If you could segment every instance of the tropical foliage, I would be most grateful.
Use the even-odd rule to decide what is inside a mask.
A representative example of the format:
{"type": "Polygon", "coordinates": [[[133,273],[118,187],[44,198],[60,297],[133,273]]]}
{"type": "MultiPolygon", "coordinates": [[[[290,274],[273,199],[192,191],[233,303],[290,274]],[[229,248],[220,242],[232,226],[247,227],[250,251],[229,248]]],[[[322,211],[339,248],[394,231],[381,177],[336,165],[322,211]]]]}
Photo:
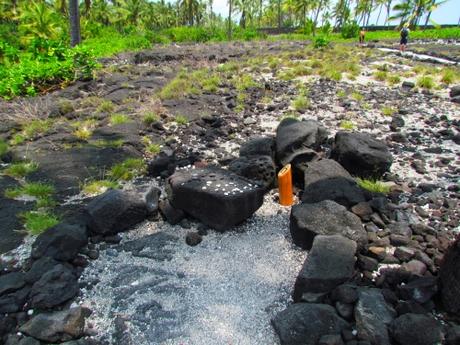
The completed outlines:
{"type": "Polygon", "coordinates": [[[378,13],[377,21],[385,17],[385,23],[395,22],[400,24],[407,23],[412,27],[430,23],[431,13],[448,0],[234,0],[228,0],[228,15],[224,17],[215,13],[214,0],[0,0],[0,95],[7,98],[25,94],[32,95],[81,78],[90,78],[97,66],[95,58],[114,54],[121,51],[147,48],[156,43],[191,41],[195,42],[222,41],[229,38],[247,40],[263,37],[258,28],[269,27],[286,27],[297,28],[298,34],[310,36],[320,35],[314,42],[318,46],[330,40],[333,29],[346,39],[355,37],[360,27],[371,24],[371,13],[378,13]]]}

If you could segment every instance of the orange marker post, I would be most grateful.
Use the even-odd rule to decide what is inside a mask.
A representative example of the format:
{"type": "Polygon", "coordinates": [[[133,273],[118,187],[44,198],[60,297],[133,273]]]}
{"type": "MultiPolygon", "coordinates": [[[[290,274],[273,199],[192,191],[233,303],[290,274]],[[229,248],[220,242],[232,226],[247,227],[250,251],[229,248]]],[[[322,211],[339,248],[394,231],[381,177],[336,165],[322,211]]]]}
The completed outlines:
{"type": "Polygon", "coordinates": [[[293,202],[292,175],[291,166],[292,165],[288,164],[282,168],[282,169],[278,174],[279,196],[279,201],[282,206],[292,206],[293,202]]]}

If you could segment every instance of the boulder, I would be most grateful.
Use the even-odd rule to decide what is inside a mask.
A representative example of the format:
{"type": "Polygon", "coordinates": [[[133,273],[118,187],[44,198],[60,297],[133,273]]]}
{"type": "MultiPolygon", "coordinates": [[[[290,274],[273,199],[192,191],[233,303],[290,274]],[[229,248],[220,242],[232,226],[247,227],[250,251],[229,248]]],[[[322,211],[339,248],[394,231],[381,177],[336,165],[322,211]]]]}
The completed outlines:
{"type": "Polygon", "coordinates": [[[251,156],[247,157],[243,156],[238,158],[230,163],[228,169],[238,175],[246,178],[253,181],[255,183],[260,186],[268,189],[274,183],[276,175],[276,169],[275,164],[270,156],[251,156]]]}
{"type": "Polygon", "coordinates": [[[51,313],[45,313],[39,314],[20,327],[21,332],[35,338],[45,342],[52,342],[52,343],[68,341],[74,339],[78,339],[84,335],[85,318],[87,314],[86,310],[80,307],[78,307],[51,313]]]}
{"type": "Polygon", "coordinates": [[[296,245],[308,250],[311,248],[314,239],[316,235],[341,235],[357,242],[359,248],[363,248],[367,243],[367,233],[361,223],[359,217],[350,212],[343,206],[329,200],[325,200],[318,203],[310,204],[298,204],[292,207],[290,219],[290,230],[293,241],[296,245]]]}
{"type": "Polygon", "coordinates": [[[441,324],[430,315],[422,314],[412,314],[408,313],[400,316],[393,321],[390,326],[390,332],[395,341],[400,345],[430,345],[441,344],[443,339],[443,332],[441,324]]]}
{"type": "Polygon", "coordinates": [[[392,322],[396,315],[394,310],[385,300],[381,290],[372,288],[364,288],[359,291],[359,298],[354,311],[357,332],[360,339],[369,341],[373,345],[391,345],[387,326],[392,322]]]}
{"type": "Polygon", "coordinates": [[[33,262],[33,263],[29,270],[25,273],[25,281],[30,284],[32,284],[39,280],[42,276],[42,275],[51,270],[55,266],[59,264],[59,262],[50,257],[46,256],[44,256],[37,260],[33,262]]]}
{"type": "Polygon", "coordinates": [[[86,207],[86,211],[89,217],[88,228],[95,234],[109,235],[124,231],[147,218],[152,212],[152,202],[159,202],[153,198],[155,193],[138,193],[133,191],[109,190],[108,191],[92,200],[86,207]]]}
{"type": "Polygon", "coordinates": [[[76,296],[79,290],[77,278],[72,272],[72,271],[63,265],[59,264],[49,271],[44,274],[38,281],[33,284],[30,294],[31,306],[35,308],[44,309],[49,309],[58,306],[76,296]]]}
{"type": "Polygon", "coordinates": [[[315,237],[312,248],[296,280],[294,289],[293,296],[295,302],[300,301],[304,293],[317,293],[330,292],[337,286],[347,281],[354,275],[355,255],[357,247],[356,242],[339,235],[325,236],[319,235],[315,237]]]}
{"type": "Polygon", "coordinates": [[[0,296],[14,291],[18,290],[23,287],[26,283],[24,278],[24,274],[20,272],[11,272],[13,273],[8,273],[0,276],[0,296]]]}
{"type": "Polygon", "coordinates": [[[155,158],[147,162],[147,172],[148,176],[155,177],[159,177],[166,178],[173,174],[176,168],[176,159],[174,151],[170,150],[162,150],[155,158]]]}
{"type": "Polygon", "coordinates": [[[26,286],[20,289],[13,292],[7,293],[1,296],[0,297],[0,313],[14,313],[23,310],[24,306],[27,301],[28,296],[30,291],[30,287],[26,285],[26,286]]]}
{"type": "Polygon", "coordinates": [[[275,142],[274,138],[270,137],[253,137],[249,140],[240,147],[240,157],[261,156],[270,156],[274,161],[275,157],[275,142]]]}
{"type": "Polygon", "coordinates": [[[406,284],[399,287],[400,294],[403,299],[408,300],[412,300],[418,303],[423,304],[429,301],[438,291],[438,281],[437,277],[427,276],[428,277],[423,276],[415,279],[406,284]]]}
{"type": "Polygon", "coordinates": [[[44,232],[37,237],[32,246],[32,250],[31,254],[32,258],[36,260],[44,257],[48,257],[60,261],[70,261],[74,259],[82,248],[87,244],[88,240],[85,226],[65,223],[61,223],[44,232]]]}
{"type": "Polygon", "coordinates": [[[175,208],[170,204],[169,200],[165,199],[167,200],[162,200],[159,205],[159,209],[164,218],[169,224],[174,225],[178,224],[181,221],[185,218],[185,214],[182,210],[175,208]]]}
{"type": "Polygon", "coordinates": [[[292,162],[298,156],[307,154],[310,155],[313,153],[311,149],[316,149],[324,142],[327,137],[326,129],[319,123],[313,120],[301,121],[291,118],[285,118],[278,126],[276,133],[276,157],[282,166],[292,162]]]}
{"type": "Polygon", "coordinates": [[[318,343],[318,345],[344,345],[341,335],[337,334],[335,335],[325,335],[321,337],[318,343]]]}
{"type": "Polygon", "coordinates": [[[329,305],[319,304],[300,303],[291,305],[285,310],[276,315],[272,322],[274,328],[280,339],[281,345],[316,345],[323,336],[340,334],[340,332],[348,327],[348,323],[338,316],[334,308],[329,305]]]}
{"type": "Polygon", "coordinates": [[[265,190],[255,185],[254,182],[239,176],[229,171],[217,168],[208,167],[210,168],[183,170],[178,171],[168,179],[166,188],[171,205],[198,219],[205,224],[219,231],[224,231],[235,225],[240,223],[252,215],[262,204],[265,190]]]}
{"type": "Polygon", "coordinates": [[[460,96],[460,85],[454,85],[456,86],[452,86],[450,90],[450,97],[454,98],[455,97],[460,96]]]}
{"type": "Polygon", "coordinates": [[[366,201],[367,197],[367,192],[360,188],[355,181],[342,177],[334,177],[325,179],[309,184],[304,191],[301,198],[303,203],[316,203],[325,200],[331,200],[348,208],[350,208],[358,203],[366,201]]]}
{"type": "Polygon", "coordinates": [[[441,285],[441,297],[444,307],[448,312],[460,315],[460,294],[458,293],[460,290],[460,236],[449,248],[440,267],[440,271],[439,273],[441,285]]]}
{"type": "Polygon", "coordinates": [[[305,170],[304,175],[304,186],[305,188],[311,184],[325,179],[339,177],[347,178],[353,180],[352,176],[348,172],[347,170],[342,167],[339,163],[334,160],[330,159],[322,159],[320,160],[314,161],[308,164],[305,170]]]}
{"type": "Polygon", "coordinates": [[[361,133],[337,132],[333,149],[330,156],[341,164],[353,175],[365,178],[379,178],[390,169],[393,159],[385,143],[377,140],[369,134],[361,133]]]}

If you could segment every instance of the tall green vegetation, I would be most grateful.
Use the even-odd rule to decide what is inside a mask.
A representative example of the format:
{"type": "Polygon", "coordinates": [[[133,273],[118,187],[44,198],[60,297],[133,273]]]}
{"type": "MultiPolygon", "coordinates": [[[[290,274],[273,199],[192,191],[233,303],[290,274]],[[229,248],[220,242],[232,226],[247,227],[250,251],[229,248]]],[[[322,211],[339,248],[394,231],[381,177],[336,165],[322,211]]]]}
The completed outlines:
{"type": "Polygon", "coordinates": [[[76,80],[91,78],[96,67],[95,57],[114,55],[122,51],[148,48],[154,43],[194,41],[194,42],[221,41],[229,38],[247,40],[264,36],[256,29],[266,27],[284,27],[297,28],[300,34],[315,36],[318,32],[320,39],[331,34],[333,27],[345,38],[355,38],[360,26],[371,25],[371,14],[377,11],[379,19],[385,17],[385,23],[392,21],[409,23],[412,27],[430,22],[431,14],[447,0],[328,0],[228,0],[228,13],[225,17],[214,14],[214,0],[87,0],[83,1],[73,0],[0,0],[0,97],[10,98],[20,95],[34,95],[76,80]]]}

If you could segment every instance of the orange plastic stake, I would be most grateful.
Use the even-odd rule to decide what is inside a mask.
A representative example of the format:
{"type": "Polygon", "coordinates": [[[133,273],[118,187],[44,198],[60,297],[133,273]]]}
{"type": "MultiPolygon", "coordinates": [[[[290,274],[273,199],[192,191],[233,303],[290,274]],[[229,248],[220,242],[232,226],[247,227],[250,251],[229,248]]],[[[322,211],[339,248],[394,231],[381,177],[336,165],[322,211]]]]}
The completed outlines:
{"type": "Polygon", "coordinates": [[[282,206],[291,206],[293,203],[292,177],[291,164],[286,164],[278,174],[279,196],[279,201],[282,206]]]}

